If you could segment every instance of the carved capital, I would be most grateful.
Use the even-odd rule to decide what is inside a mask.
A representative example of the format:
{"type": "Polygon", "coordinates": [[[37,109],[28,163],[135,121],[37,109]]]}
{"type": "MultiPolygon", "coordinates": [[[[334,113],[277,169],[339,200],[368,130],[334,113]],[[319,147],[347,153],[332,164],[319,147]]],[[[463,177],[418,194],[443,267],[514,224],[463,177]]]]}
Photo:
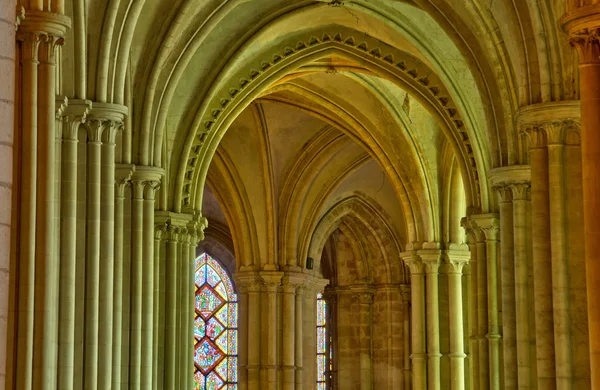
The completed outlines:
{"type": "Polygon", "coordinates": [[[438,273],[439,267],[441,264],[442,255],[442,251],[438,249],[425,249],[417,251],[418,256],[421,258],[422,262],[425,266],[425,272],[428,274],[433,274],[438,273]]]}
{"type": "MultiPolygon", "coordinates": [[[[135,171],[132,177],[132,181],[135,183],[142,183],[143,196],[145,200],[154,200],[156,192],[160,187],[161,180],[164,175],[164,169],[158,167],[146,166],[136,166],[135,171]]],[[[135,191],[135,184],[134,189],[135,191]]]]}
{"type": "Polygon", "coordinates": [[[263,281],[263,284],[266,291],[272,293],[276,292],[281,283],[284,273],[277,271],[260,271],[259,274],[263,281]]]}
{"type": "Polygon", "coordinates": [[[161,240],[164,236],[164,238],[168,238],[168,227],[166,223],[162,222],[160,223],[155,223],[155,240],[161,240]]]}
{"type": "Polygon", "coordinates": [[[473,215],[469,217],[471,225],[477,236],[478,241],[480,242],[484,240],[491,241],[497,241],[499,237],[499,219],[497,214],[479,214],[477,215],[473,215]]]}
{"type": "Polygon", "coordinates": [[[592,63],[600,63],[600,28],[586,29],[588,28],[575,32],[569,38],[569,44],[577,49],[580,61],[581,64],[592,63]]]}
{"type": "Polygon", "coordinates": [[[250,271],[238,271],[234,276],[235,281],[237,286],[243,290],[249,293],[259,293],[263,284],[262,278],[259,276],[258,272],[249,270],[250,271]]]}
{"type": "Polygon", "coordinates": [[[54,65],[56,60],[56,47],[64,45],[64,39],[63,37],[46,34],[40,35],[39,58],[40,63],[54,65]]]}
{"type": "Polygon", "coordinates": [[[21,61],[26,62],[32,62],[37,63],[39,58],[39,48],[41,41],[40,34],[35,32],[19,31],[16,37],[17,41],[21,42],[21,61]]]}
{"type": "Polygon", "coordinates": [[[578,144],[580,121],[581,114],[579,101],[562,101],[537,104],[526,106],[520,109],[517,118],[517,124],[519,131],[527,136],[529,140],[531,148],[538,148],[545,147],[550,144],[578,144]]]}
{"type": "Polygon", "coordinates": [[[80,126],[86,122],[88,114],[90,113],[92,107],[92,103],[90,100],[80,99],[68,99],[64,97],[57,98],[57,119],[61,119],[64,123],[62,129],[62,137],[64,140],[77,141],[80,126]],[[59,108],[58,101],[62,101],[59,108]]]}
{"type": "Polygon", "coordinates": [[[85,124],[87,132],[87,137],[88,143],[101,143],[102,139],[102,135],[106,127],[106,122],[103,120],[94,118],[94,119],[87,120],[85,124]]]}
{"type": "Polygon", "coordinates": [[[412,276],[413,275],[423,274],[425,269],[424,264],[419,255],[418,257],[417,251],[411,251],[407,252],[404,252],[400,255],[402,259],[409,268],[412,276]]]}
{"type": "Polygon", "coordinates": [[[531,200],[531,182],[522,182],[520,183],[512,183],[508,186],[511,192],[512,192],[512,196],[514,200],[531,200]]]}
{"type": "Polygon", "coordinates": [[[135,166],[131,164],[116,164],[115,169],[115,182],[116,186],[115,187],[118,198],[124,198],[125,188],[131,184],[131,180],[133,173],[135,170],[135,166]]]}
{"type": "Polygon", "coordinates": [[[117,133],[123,130],[124,120],[128,113],[127,107],[121,105],[101,102],[93,102],[92,109],[89,115],[90,120],[98,121],[102,123],[103,127],[103,133],[100,134],[99,140],[107,144],[114,144],[117,133]]]}
{"type": "Polygon", "coordinates": [[[471,255],[467,244],[462,244],[445,251],[445,258],[447,266],[447,272],[450,274],[462,274],[463,267],[469,263],[471,255]]]}
{"type": "Polygon", "coordinates": [[[282,285],[284,293],[292,293],[296,292],[297,288],[304,285],[308,275],[300,272],[285,272],[282,281],[282,285]]]}

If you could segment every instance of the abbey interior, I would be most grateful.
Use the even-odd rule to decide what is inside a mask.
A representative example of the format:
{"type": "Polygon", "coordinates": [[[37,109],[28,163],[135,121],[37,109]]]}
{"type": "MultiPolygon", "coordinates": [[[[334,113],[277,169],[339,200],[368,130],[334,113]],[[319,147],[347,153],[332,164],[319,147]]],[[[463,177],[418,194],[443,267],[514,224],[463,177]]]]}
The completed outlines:
{"type": "Polygon", "coordinates": [[[392,390],[600,389],[600,0],[0,0],[0,390],[392,390]]]}

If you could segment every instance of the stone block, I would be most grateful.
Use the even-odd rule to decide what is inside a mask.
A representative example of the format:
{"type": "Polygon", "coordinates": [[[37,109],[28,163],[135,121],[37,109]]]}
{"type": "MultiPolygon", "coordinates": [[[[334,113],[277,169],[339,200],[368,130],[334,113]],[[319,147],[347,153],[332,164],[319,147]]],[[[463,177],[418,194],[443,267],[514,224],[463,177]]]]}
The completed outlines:
{"type": "Polygon", "coordinates": [[[0,226],[5,225],[10,227],[11,219],[11,189],[5,186],[0,185],[0,226]]]}
{"type": "Polygon", "coordinates": [[[8,184],[12,183],[12,170],[13,150],[11,146],[0,144],[0,186],[4,186],[8,184]]]}
{"type": "MultiPolygon", "coordinates": [[[[10,20],[6,23],[6,17],[2,14],[2,10],[3,6],[0,4],[0,35],[2,38],[0,41],[0,58],[7,57],[13,60],[15,56],[16,44],[14,23],[15,17],[12,18],[14,24],[10,24],[10,20]],[[9,38],[13,36],[13,39],[9,38]]],[[[14,15],[14,2],[11,7],[14,15]]],[[[2,0],[0,3],[4,3],[6,0],[2,0]]]]}
{"type": "Polygon", "coordinates": [[[0,86],[2,86],[0,89],[0,100],[13,101],[14,99],[14,82],[15,65],[14,61],[5,59],[0,56],[0,86]]]}
{"type": "Polygon", "coordinates": [[[0,225],[0,269],[4,269],[6,270],[10,268],[10,226],[6,225],[0,225]]]}
{"type": "Polygon", "coordinates": [[[7,144],[12,145],[14,141],[14,129],[13,125],[14,117],[14,103],[7,101],[0,101],[0,144],[7,144]]]}

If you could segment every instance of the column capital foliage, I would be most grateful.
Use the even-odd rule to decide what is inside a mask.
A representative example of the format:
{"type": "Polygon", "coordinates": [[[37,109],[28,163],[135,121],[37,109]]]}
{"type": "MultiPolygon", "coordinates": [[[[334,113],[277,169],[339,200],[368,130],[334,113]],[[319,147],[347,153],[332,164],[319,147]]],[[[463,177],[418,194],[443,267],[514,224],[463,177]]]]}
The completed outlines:
{"type": "Polygon", "coordinates": [[[520,132],[525,135],[529,140],[530,148],[542,148],[552,144],[579,144],[580,119],[581,115],[579,101],[562,101],[558,102],[552,102],[529,105],[520,109],[517,115],[517,126],[520,132]]]}
{"type": "Polygon", "coordinates": [[[131,179],[134,184],[134,188],[135,190],[137,185],[141,185],[141,189],[143,194],[144,199],[150,200],[154,200],[155,193],[159,189],[162,178],[164,175],[164,169],[158,167],[148,166],[135,166],[135,169],[131,179]]]}
{"type": "Polygon", "coordinates": [[[135,166],[131,164],[116,164],[115,169],[115,180],[117,196],[120,197],[124,197],[124,193],[126,186],[130,185],[132,176],[135,170],[135,166]]]}
{"type": "Polygon", "coordinates": [[[90,121],[97,125],[89,130],[95,131],[87,136],[93,141],[97,142],[101,141],[107,144],[114,144],[118,133],[123,130],[124,120],[128,113],[127,107],[122,105],[109,103],[97,102],[92,103],[91,111],[88,116],[90,121]]]}
{"type": "Polygon", "coordinates": [[[82,99],[70,99],[65,96],[57,96],[56,101],[56,119],[63,121],[62,134],[62,138],[66,140],[70,140],[77,141],[80,126],[87,121],[87,117],[91,111],[92,103],[90,100],[82,99]]]}
{"type": "Polygon", "coordinates": [[[177,213],[166,211],[155,211],[155,222],[158,224],[165,224],[170,241],[185,242],[195,245],[200,241],[204,239],[204,230],[207,226],[208,222],[206,218],[202,217],[199,212],[193,213],[177,213]]]}
{"type": "Polygon", "coordinates": [[[531,200],[531,182],[522,182],[520,183],[512,183],[508,185],[508,187],[512,193],[513,200],[531,200]]]}
{"type": "Polygon", "coordinates": [[[263,284],[263,281],[257,271],[249,270],[244,271],[239,271],[235,273],[234,278],[236,282],[236,285],[242,293],[256,293],[260,292],[263,284]]]}
{"type": "Polygon", "coordinates": [[[575,32],[569,37],[569,44],[577,49],[578,53],[579,53],[580,63],[584,64],[587,63],[596,63],[600,62],[600,28],[590,28],[592,29],[585,28],[585,29],[575,32]]]}
{"type": "Polygon", "coordinates": [[[475,233],[478,241],[488,240],[489,241],[494,241],[498,240],[499,232],[499,218],[497,214],[493,213],[489,213],[487,214],[478,214],[469,216],[467,220],[470,227],[475,233]]]}
{"type": "Polygon", "coordinates": [[[442,250],[438,249],[422,249],[417,251],[417,253],[425,267],[425,273],[437,273],[441,264],[442,256],[442,250]]]}
{"type": "Polygon", "coordinates": [[[405,252],[400,254],[402,259],[409,268],[412,275],[424,274],[424,264],[419,255],[418,255],[416,250],[405,252]]]}
{"type": "Polygon", "coordinates": [[[281,283],[284,273],[280,271],[260,271],[259,274],[262,279],[264,286],[267,292],[276,292],[281,283]]]}
{"type": "Polygon", "coordinates": [[[285,272],[282,281],[282,285],[284,292],[290,293],[294,293],[299,286],[303,286],[305,282],[308,277],[308,275],[301,272],[285,272]]]}
{"type": "Polygon", "coordinates": [[[451,249],[446,250],[444,254],[445,261],[447,265],[447,273],[462,273],[463,267],[469,263],[471,255],[469,248],[467,244],[452,244],[451,249]]]}

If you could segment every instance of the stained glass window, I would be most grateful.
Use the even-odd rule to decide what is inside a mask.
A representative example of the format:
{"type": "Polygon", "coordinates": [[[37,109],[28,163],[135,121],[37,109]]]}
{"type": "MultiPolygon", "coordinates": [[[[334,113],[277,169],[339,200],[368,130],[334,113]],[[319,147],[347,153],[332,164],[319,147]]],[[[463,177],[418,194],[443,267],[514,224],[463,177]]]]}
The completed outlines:
{"type": "Polygon", "coordinates": [[[327,345],[327,304],[321,292],[317,296],[317,390],[326,390],[327,386],[326,375],[329,357],[327,353],[328,350],[327,345]]]}
{"type": "Polygon", "coordinates": [[[196,258],[195,271],[195,321],[194,334],[195,390],[237,390],[237,296],[234,291],[230,277],[218,261],[206,253],[196,258]]]}

